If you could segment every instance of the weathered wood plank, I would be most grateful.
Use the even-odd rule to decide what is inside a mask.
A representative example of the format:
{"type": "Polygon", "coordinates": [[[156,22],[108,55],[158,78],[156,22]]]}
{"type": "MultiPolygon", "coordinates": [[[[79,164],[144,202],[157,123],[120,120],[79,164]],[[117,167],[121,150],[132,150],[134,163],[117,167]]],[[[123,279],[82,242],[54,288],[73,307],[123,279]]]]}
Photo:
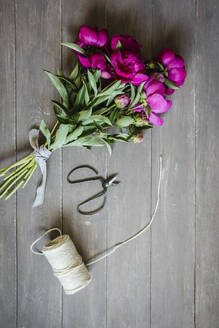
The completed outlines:
{"type": "MultiPolygon", "coordinates": [[[[17,238],[18,248],[18,327],[61,327],[61,288],[46,260],[31,253],[29,247],[33,240],[37,238],[42,231],[60,224],[61,220],[61,190],[62,186],[61,177],[61,153],[57,150],[48,161],[48,187],[44,207],[31,209],[37,185],[40,178],[39,171],[35,174],[30,184],[23,190],[18,192],[18,204],[17,208],[18,222],[18,234],[17,238]]],[[[18,146],[26,150],[19,153],[19,157],[30,150],[28,143],[28,132],[31,127],[39,125],[41,119],[45,119],[51,127],[55,122],[50,98],[58,98],[56,90],[41,69],[46,69],[54,72],[61,60],[60,52],[61,30],[60,0],[40,1],[17,1],[17,12],[16,16],[17,26],[16,41],[17,83],[17,127],[18,135],[17,140],[18,146]]]]}
{"type": "Polygon", "coordinates": [[[161,200],[157,217],[152,228],[151,309],[151,327],[157,328],[162,327],[194,327],[194,271],[195,259],[194,255],[195,241],[195,136],[194,109],[194,87],[195,49],[194,45],[195,15],[194,1],[156,1],[154,3],[153,18],[153,51],[155,56],[165,45],[171,47],[185,58],[188,76],[184,86],[172,96],[173,107],[165,116],[165,122],[163,128],[154,128],[152,136],[152,167],[153,205],[156,201],[159,166],[159,155],[163,153],[164,173],[161,191],[161,200]]]}
{"type": "MultiPolygon", "coordinates": [[[[78,185],[71,185],[66,182],[66,177],[69,171],[74,167],[81,164],[88,164],[94,166],[103,175],[105,174],[106,160],[106,152],[104,148],[94,148],[90,151],[76,147],[71,149],[65,149],[63,152],[63,221],[64,231],[72,237],[78,248],[80,253],[86,259],[106,248],[106,231],[107,213],[105,209],[96,215],[89,217],[83,216],[77,213],[76,208],[77,204],[101,189],[101,185],[93,183],[85,183],[78,185]]],[[[105,260],[103,262],[91,268],[91,274],[93,279],[88,287],[73,296],[63,296],[63,327],[68,328],[72,327],[83,328],[87,327],[91,328],[102,327],[106,327],[106,269],[105,260]]],[[[104,12],[105,5],[99,1],[78,1],[64,0],[62,8],[63,36],[64,41],[72,41],[75,39],[80,26],[85,25],[104,27],[105,23],[104,12]]],[[[71,72],[75,59],[75,55],[68,49],[64,49],[63,67],[71,72]]],[[[85,175],[94,175],[90,171],[84,170],[75,174],[80,176],[85,175]]]]}
{"type": "MultiPolygon", "coordinates": [[[[108,227],[108,237],[107,242],[109,247],[119,241],[127,238],[136,232],[146,224],[150,217],[151,205],[151,131],[149,130],[145,135],[145,140],[141,145],[118,143],[114,145],[112,157],[109,160],[109,164],[108,173],[113,173],[118,172],[122,184],[110,190],[110,196],[107,209],[109,214],[108,227]]],[[[150,234],[149,232],[118,251],[107,260],[107,327],[111,328],[116,327],[150,327],[150,234]]],[[[117,2],[113,1],[108,1],[106,14],[107,20],[107,26],[112,34],[126,34],[131,35],[137,39],[143,46],[142,53],[145,58],[151,58],[152,13],[151,1],[130,1],[126,0],[117,2]]]]}
{"type": "MultiPolygon", "coordinates": [[[[0,82],[0,122],[1,126],[0,131],[0,166],[3,167],[8,165],[15,160],[16,143],[15,136],[16,136],[15,123],[16,118],[15,113],[15,28],[14,1],[6,1],[2,0],[0,3],[0,15],[1,19],[0,30],[0,69],[1,73],[0,82]]],[[[6,328],[11,328],[16,327],[16,195],[7,201],[3,200],[0,201],[0,282],[0,312],[1,324],[6,328]]]]}
{"type": "Polygon", "coordinates": [[[197,135],[196,152],[196,159],[197,181],[196,188],[197,206],[196,225],[197,229],[196,238],[197,242],[196,271],[196,327],[215,328],[219,326],[219,258],[218,254],[219,248],[219,221],[218,217],[219,209],[219,148],[219,110],[218,106],[219,98],[218,88],[219,80],[218,74],[219,40],[219,5],[218,1],[211,1],[209,4],[205,1],[199,0],[197,8],[197,63],[196,84],[197,88],[196,103],[196,131],[197,135]]]}

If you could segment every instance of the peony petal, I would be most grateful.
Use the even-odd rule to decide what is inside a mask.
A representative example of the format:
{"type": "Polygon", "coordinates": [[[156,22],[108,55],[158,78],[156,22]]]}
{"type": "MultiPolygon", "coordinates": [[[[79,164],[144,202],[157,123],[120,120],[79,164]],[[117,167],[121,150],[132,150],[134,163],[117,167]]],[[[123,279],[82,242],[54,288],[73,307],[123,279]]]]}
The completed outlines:
{"type": "Polygon", "coordinates": [[[123,49],[127,50],[131,50],[133,52],[139,51],[139,50],[142,46],[138,44],[138,43],[133,37],[124,35],[113,35],[111,39],[111,46],[112,50],[115,50],[118,43],[118,41],[120,41],[122,45],[123,49]]]}
{"type": "Polygon", "coordinates": [[[138,102],[135,106],[135,108],[132,108],[133,111],[138,112],[145,112],[145,107],[143,106],[139,103],[138,102]]]}
{"type": "Polygon", "coordinates": [[[117,66],[118,66],[118,62],[122,62],[122,55],[120,50],[116,50],[118,51],[114,51],[111,55],[111,59],[110,57],[112,64],[112,65],[117,66]]]}
{"type": "Polygon", "coordinates": [[[171,89],[172,88],[167,88],[166,91],[167,96],[168,95],[172,95],[173,94],[175,90],[171,89]]]}
{"type": "Polygon", "coordinates": [[[177,87],[178,86],[183,84],[186,77],[186,73],[185,69],[181,68],[173,68],[169,70],[168,71],[168,79],[169,79],[176,83],[177,87]],[[178,83],[180,84],[177,84],[178,83]]]}
{"type": "Polygon", "coordinates": [[[81,56],[78,56],[79,61],[83,67],[84,66],[86,68],[90,68],[91,67],[91,63],[90,63],[89,59],[86,58],[81,56]]]}
{"type": "Polygon", "coordinates": [[[132,79],[130,83],[131,83],[137,86],[141,84],[143,82],[148,80],[149,79],[148,75],[140,73],[137,73],[132,79]]]}
{"type": "Polygon", "coordinates": [[[149,96],[155,93],[160,93],[158,94],[164,95],[165,91],[165,87],[164,84],[159,81],[155,80],[153,81],[149,84],[146,87],[146,92],[147,96],[149,96]]]}
{"type": "Polygon", "coordinates": [[[120,35],[113,35],[111,39],[110,45],[111,43],[111,49],[114,50],[115,50],[118,43],[119,40],[120,42],[120,35]]]}
{"type": "Polygon", "coordinates": [[[106,68],[107,67],[106,60],[104,55],[97,53],[93,53],[95,54],[91,54],[90,58],[89,58],[91,63],[91,67],[100,69],[102,70],[106,68]]]}
{"type": "Polygon", "coordinates": [[[172,49],[168,48],[164,48],[158,56],[161,60],[164,65],[167,66],[169,62],[175,58],[175,55],[172,49]]]}
{"type": "Polygon", "coordinates": [[[79,32],[78,36],[80,41],[81,41],[86,45],[96,45],[98,41],[98,36],[97,32],[93,29],[87,26],[82,26],[79,31],[79,32]]]}
{"type": "Polygon", "coordinates": [[[183,68],[185,66],[184,61],[184,59],[182,57],[178,56],[177,55],[174,59],[169,62],[167,66],[168,66],[168,69],[177,68],[183,68]]]}
{"type": "Polygon", "coordinates": [[[106,44],[108,40],[108,33],[106,29],[103,29],[98,32],[98,37],[97,46],[100,47],[104,47],[106,44]]]}
{"type": "Polygon", "coordinates": [[[147,98],[147,102],[150,107],[154,113],[162,113],[168,111],[172,105],[172,101],[171,100],[167,100],[161,95],[157,93],[155,93],[147,98]]]}
{"type": "Polygon", "coordinates": [[[105,70],[102,70],[101,73],[101,77],[104,79],[109,79],[113,76],[112,75],[109,71],[105,70]]]}
{"type": "Polygon", "coordinates": [[[151,112],[149,120],[151,123],[157,126],[162,126],[164,121],[163,120],[163,119],[156,115],[152,112],[151,112]]]}

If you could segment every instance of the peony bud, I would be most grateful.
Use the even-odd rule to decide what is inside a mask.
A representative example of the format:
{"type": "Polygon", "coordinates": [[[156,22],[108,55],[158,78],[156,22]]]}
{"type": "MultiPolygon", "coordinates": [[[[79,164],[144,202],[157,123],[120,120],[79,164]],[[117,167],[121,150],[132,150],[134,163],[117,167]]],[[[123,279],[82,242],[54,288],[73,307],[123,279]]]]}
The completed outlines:
{"type": "Polygon", "coordinates": [[[132,136],[132,140],[134,144],[135,142],[137,144],[143,142],[144,137],[142,133],[140,132],[139,131],[136,135],[132,136]]]}
{"type": "Polygon", "coordinates": [[[164,75],[160,73],[154,73],[154,77],[156,81],[157,80],[163,83],[165,80],[164,75]]]}
{"type": "Polygon", "coordinates": [[[117,96],[114,100],[114,101],[117,107],[121,109],[125,107],[129,104],[130,100],[130,98],[128,96],[124,95],[121,95],[117,96]]]}
{"type": "Polygon", "coordinates": [[[147,115],[141,114],[137,115],[136,115],[134,119],[135,119],[135,121],[134,125],[137,127],[142,127],[148,125],[149,121],[147,117],[145,116],[147,115]]]}

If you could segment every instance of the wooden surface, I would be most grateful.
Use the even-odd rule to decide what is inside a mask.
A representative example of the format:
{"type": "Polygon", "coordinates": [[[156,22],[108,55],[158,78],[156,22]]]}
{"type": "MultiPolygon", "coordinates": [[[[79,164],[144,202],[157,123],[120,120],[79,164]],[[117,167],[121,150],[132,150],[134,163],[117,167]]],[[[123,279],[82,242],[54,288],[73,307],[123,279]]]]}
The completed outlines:
{"type": "Polygon", "coordinates": [[[171,47],[186,59],[188,76],[185,85],[172,97],[174,105],[166,117],[164,126],[147,132],[143,144],[115,144],[111,158],[104,149],[87,150],[71,149],[55,152],[49,162],[48,189],[45,203],[42,208],[31,209],[31,205],[39,175],[35,174],[30,184],[8,201],[0,201],[0,328],[39,328],[215,328],[219,328],[219,165],[219,91],[218,63],[219,51],[219,5],[217,0],[208,1],[202,0],[105,0],[0,0],[0,84],[0,162],[2,167],[29,152],[28,132],[31,127],[38,125],[43,117],[52,127],[54,120],[50,99],[58,96],[42,70],[54,71],[58,65],[70,72],[75,60],[68,49],[61,49],[60,41],[73,41],[81,24],[105,27],[112,33],[132,34],[143,44],[143,54],[146,59],[152,57],[164,46],[171,47]],[[58,226],[71,236],[85,259],[136,232],[148,220],[156,201],[159,157],[163,153],[164,175],[161,191],[161,201],[156,219],[150,231],[106,260],[92,267],[91,272],[93,279],[89,286],[74,296],[64,295],[46,260],[30,253],[29,246],[45,229],[58,226]],[[119,172],[121,184],[110,191],[107,207],[93,218],[83,217],[76,212],[76,204],[95,191],[93,185],[80,185],[73,187],[66,183],[66,175],[73,166],[86,163],[94,165],[102,175],[119,172]]]}

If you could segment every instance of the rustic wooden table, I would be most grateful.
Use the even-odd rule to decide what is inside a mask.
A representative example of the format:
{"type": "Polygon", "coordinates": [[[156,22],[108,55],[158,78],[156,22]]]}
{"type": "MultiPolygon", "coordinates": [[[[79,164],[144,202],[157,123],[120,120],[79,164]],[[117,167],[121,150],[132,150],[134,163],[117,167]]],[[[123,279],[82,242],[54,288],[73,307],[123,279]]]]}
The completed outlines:
{"type": "Polygon", "coordinates": [[[219,94],[218,90],[219,26],[219,4],[217,0],[104,0],[0,0],[1,5],[0,12],[0,82],[0,151],[1,167],[29,152],[28,130],[44,119],[51,125],[54,121],[50,99],[58,96],[42,69],[54,71],[58,65],[70,71],[74,63],[74,57],[69,49],[61,49],[60,41],[73,41],[81,24],[105,27],[112,33],[131,34],[141,41],[145,58],[153,56],[164,46],[172,47],[185,58],[188,75],[185,85],[173,97],[174,106],[165,118],[164,126],[147,132],[142,145],[126,144],[116,144],[110,159],[105,149],[84,150],[79,148],[55,152],[49,162],[48,186],[45,206],[35,209],[31,208],[39,175],[35,174],[30,184],[10,200],[0,202],[0,324],[1,328],[39,328],[129,328],[219,328],[219,195],[218,191],[219,175],[219,94]],[[65,296],[45,259],[32,255],[29,249],[31,243],[44,230],[58,225],[73,238],[85,259],[135,232],[146,223],[155,204],[160,153],[164,156],[164,176],[161,193],[161,201],[157,217],[150,231],[109,258],[93,267],[91,273],[94,279],[88,287],[74,296],[65,296]],[[93,218],[86,218],[76,213],[76,204],[94,192],[93,185],[67,185],[66,175],[73,166],[86,163],[93,165],[103,174],[118,172],[122,183],[111,191],[107,207],[93,218]]]}

